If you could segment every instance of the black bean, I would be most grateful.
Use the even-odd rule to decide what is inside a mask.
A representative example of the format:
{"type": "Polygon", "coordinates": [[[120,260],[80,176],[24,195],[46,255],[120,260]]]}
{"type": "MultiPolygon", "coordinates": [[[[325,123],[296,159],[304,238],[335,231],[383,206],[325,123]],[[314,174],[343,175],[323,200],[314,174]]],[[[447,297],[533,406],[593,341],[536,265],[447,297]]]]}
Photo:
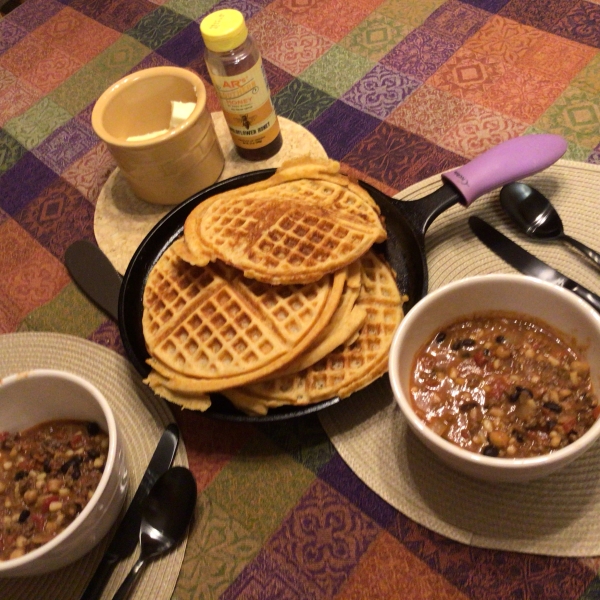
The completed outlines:
{"type": "Polygon", "coordinates": [[[461,404],[459,408],[460,412],[467,412],[476,407],[479,406],[477,402],[473,401],[468,401],[461,404]]]}
{"type": "Polygon", "coordinates": [[[487,348],[486,347],[483,351],[484,356],[489,356],[490,354],[490,350],[487,348]]]}
{"type": "Polygon", "coordinates": [[[77,480],[80,478],[81,474],[81,473],[78,467],[76,466],[75,466],[72,471],[71,476],[73,480],[77,480]]]}
{"type": "Polygon", "coordinates": [[[17,481],[23,479],[28,476],[28,471],[22,470],[15,472],[14,480],[17,481]]]}
{"type": "Polygon", "coordinates": [[[513,430],[512,434],[515,439],[516,439],[518,443],[524,443],[525,439],[521,433],[517,431],[513,430]]]}
{"type": "Polygon", "coordinates": [[[482,454],[486,456],[495,457],[499,456],[499,449],[495,446],[491,444],[486,445],[482,450],[482,454]]]}
{"type": "Polygon", "coordinates": [[[473,339],[471,338],[467,338],[463,340],[462,341],[462,347],[467,348],[471,348],[475,347],[476,343],[477,342],[473,339]]]}
{"type": "Polygon", "coordinates": [[[94,448],[93,448],[88,450],[87,455],[90,459],[94,459],[100,456],[100,451],[94,448]]]}
{"type": "Polygon", "coordinates": [[[100,434],[100,429],[99,425],[95,422],[89,422],[86,427],[89,435],[92,436],[98,435],[99,432],[100,434]]]}
{"type": "Polygon", "coordinates": [[[499,344],[501,344],[505,342],[506,340],[505,336],[501,335],[498,335],[495,339],[495,341],[499,344]]]}
{"type": "Polygon", "coordinates": [[[516,386],[513,392],[509,395],[509,400],[514,403],[520,400],[523,393],[530,398],[533,398],[533,392],[527,388],[520,386],[516,386]]]}
{"type": "Polygon", "coordinates": [[[30,515],[30,511],[27,509],[23,509],[25,510],[22,510],[19,516],[18,521],[19,523],[23,523],[27,520],[30,515]]]}
{"type": "Polygon", "coordinates": [[[460,350],[462,346],[462,340],[454,340],[451,345],[451,349],[455,351],[460,350]]]}
{"type": "Polygon", "coordinates": [[[83,460],[81,456],[77,455],[72,457],[67,461],[60,467],[60,471],[63,473],[67,473],[69,469],[73,466],[75,467],[81,464],[82,460],[83,460]]]}
{"type": "Polygon", "coordinates": [[[443,342],[446,338],[446,333],[444,332],[440,332],[436,335],[435,339],[435,342],[439,344],[443,342]]]}
{"type": "Polygon", "coordinates": [[[555,402],[549,401],[547,401],[543,403],[544,407],[553,412],[558,413],[562,412],[562,408],[560,405],[555,402]]]}
{"type": "Polygon", "coordinates": [[[49,458],[43,461],[43,471],[46,473],[50,473],[51,471],[51,466],[49,458]]]}

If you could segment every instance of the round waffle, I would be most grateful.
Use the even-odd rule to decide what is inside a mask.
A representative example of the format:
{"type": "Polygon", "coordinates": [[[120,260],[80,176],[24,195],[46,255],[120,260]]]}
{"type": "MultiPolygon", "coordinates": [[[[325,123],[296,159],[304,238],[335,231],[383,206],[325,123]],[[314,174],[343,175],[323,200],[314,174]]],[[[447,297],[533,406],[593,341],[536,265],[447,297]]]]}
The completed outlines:
{"type": "Polygon", "coordinates": [[[218,195],[194,209],[186,221],[184,236],[191,253],[218,259],[241,270],[248,277],[274,285],[313,282],[357,260],[375,243],[383,241],[386,236],[377,205],[365,190],[339,173],[339,163],[331,160],[299,159],[285,164],[270,178],[252,185],[218,195]]]}
{"type": "Polygon", "coordinates": [[[314,403],[337,396],[343,398],[364,387],[386,372],[389,347],[394,332],[403,316],[402,309],[403,298],[399,294],[393,273],[386,262],[370,252],[361,259],[361,288],[356,305],[366,311],[366,320],[355,340],[348,344],[342,344],[313,365],[298,373],[279,376],[237,388],[224,390],[223,394],[239,409],[249,414],[266,414],[268,409],[286,404],[302,405],[314,403]]]}
{"type": "Polygon", "coordinates": [[[346,270],[341,270],[316,282],[304,285],[272,286],[246,278],[238,271],[219,262],[197,267],[181,259],[173,244],[163,254],[150,273],[144,292],[143,332],[150,358],[148,362],[153,369],[146,381],[159,393],[166,388],[173,392],[198,393],[221,390],[225,387],[240,385],[267,375],[287,364],[311,345],[329,321],[339,305],[346,278],[346,270]]]}

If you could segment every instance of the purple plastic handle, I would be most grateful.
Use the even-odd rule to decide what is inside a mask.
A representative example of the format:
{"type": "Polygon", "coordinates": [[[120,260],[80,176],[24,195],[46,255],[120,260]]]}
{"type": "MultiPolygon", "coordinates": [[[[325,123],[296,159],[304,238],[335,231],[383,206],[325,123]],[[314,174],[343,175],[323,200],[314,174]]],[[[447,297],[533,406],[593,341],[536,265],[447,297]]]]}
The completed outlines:
{"type": "Polygon", "coordinates": [[[474,200],[487,192],[500,187],[506,184],[536,173],[548,167],[558,160],[565,152],[567,148],[567,141],[560,136],[552,134],[533,134],[510,139],[490,149],[463,166],[443,174],[442,178],[455,186],[464,199],[463,204],[468,207],[474,200]]]}

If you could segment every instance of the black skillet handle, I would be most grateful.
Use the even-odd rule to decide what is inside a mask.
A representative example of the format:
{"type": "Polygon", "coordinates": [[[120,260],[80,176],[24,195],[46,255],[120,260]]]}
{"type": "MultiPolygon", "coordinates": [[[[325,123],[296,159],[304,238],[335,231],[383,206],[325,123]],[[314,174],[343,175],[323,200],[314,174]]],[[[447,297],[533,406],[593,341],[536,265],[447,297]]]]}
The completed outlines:
{"type": "Polygon", "coordinates": [[[442,174],[443,186],[431,194],[410,203],[410,209],[405,215],[417,231],[423,235],[437,216],[457,202],[467,206],[479,197],[510,182],[532,175],[552,165],[563,155],[567,148],[567,141],[560,136],[552,134],[532,134],[510,139],[493,147],[459,168],[442,174]]]}
{"type": "Polygon", "coordinates": [[[118,301],[121,285],[121,277],[108,258],[97,245],[85,240],[77,240],[67,248],[64,258],[65,265],[75,283],[83,290],[85,294],[112,318],[116,323],[118,320],[118,301]]]}
{"type": "Polygon", "coordinates": [[[445,181],[453,184],[463,198],[462,203],[468,206],[476,199],[485,193],[509,183],[534,174],[550,166],[563,156],[567,148],[567,141],[560,136],[552,134],[534,134],[513,138],[501,143],[480,155],[462,167],[446,173],[442,176],[445,181]]]}

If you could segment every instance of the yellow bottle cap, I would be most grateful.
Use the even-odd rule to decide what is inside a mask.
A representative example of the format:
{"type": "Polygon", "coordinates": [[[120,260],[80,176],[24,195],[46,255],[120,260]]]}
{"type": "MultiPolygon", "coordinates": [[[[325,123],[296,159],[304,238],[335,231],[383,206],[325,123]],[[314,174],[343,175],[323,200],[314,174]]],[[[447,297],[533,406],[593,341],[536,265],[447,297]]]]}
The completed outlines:
{"type": "Polygon", "coordinates": [[[248,32],[244,17],[240,11],[233,9],[224,9],[212,13],[206,16],[202,21],[200,25],[201,34],[208,49],[215,52],[225,52],[233,49],[241,45],[247,38],[248,32]]]}

